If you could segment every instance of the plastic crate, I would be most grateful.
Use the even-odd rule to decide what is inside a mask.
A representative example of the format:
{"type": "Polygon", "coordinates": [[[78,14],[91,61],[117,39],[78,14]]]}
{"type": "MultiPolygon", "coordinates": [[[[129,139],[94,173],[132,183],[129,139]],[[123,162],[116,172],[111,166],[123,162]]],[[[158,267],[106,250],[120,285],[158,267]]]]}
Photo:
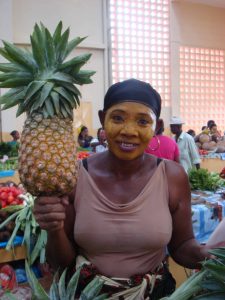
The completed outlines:
{"type": "Polygon", "coordinates": [[[0,178],[7,177],[9,177],[14,176],[15,172],[15,170],[3,170],[5,171],[0,171],[0,178]]]}

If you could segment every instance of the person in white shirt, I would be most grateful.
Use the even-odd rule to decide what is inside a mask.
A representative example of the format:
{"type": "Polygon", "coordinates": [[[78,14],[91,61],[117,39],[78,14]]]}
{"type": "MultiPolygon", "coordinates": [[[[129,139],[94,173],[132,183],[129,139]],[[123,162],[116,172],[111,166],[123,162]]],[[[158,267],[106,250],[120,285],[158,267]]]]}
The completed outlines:
{"type": "Polygon", "coordinates": [[[105,132],[103,128],[99,128],[97,132],[97,138],[93,138],[91,141],[90,146],[92,147],[92,151],[97,153],[106,151],[108,149],[107,144],[105,132]]]}
{"type": "Polygon", "coordinates": [[[184,124],[184,122],[178,117],[172,117],[170,123],[170,128],[171,132],[175,135],[175,139],[178,145],[180,153],[180,163],[184,168],[187,174],[191,168],[196,167],[198,170],[200,167],[200,162],[201,162],[197,148],[194,141],[193,137],[191,136],[187,133],[182,131],[182,124],[184,124]]]}

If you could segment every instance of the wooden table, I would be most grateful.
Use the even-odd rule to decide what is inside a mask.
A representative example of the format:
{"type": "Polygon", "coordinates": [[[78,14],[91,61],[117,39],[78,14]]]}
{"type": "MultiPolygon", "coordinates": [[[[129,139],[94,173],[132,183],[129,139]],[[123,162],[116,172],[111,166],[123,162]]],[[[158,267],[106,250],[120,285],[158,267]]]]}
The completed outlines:
{"type": "Polygon", "coordinates": [[[200,165],[202,169],[203,168],[206,169],[211,172],[215,172],[220,173],[225,166],[225,161],[221,159],[217,158],[201,158],[202,161],[200,165]]]}
{"type": "Polygon", "coordinates": [[[15,246],[12,250],[8,251],[4,249],[6,248],[0,248],[0,263],[4,263],[13,261],[23,259],[27,258],[26,257],[26,249],[24,245],[20,246],[15,246]]]}

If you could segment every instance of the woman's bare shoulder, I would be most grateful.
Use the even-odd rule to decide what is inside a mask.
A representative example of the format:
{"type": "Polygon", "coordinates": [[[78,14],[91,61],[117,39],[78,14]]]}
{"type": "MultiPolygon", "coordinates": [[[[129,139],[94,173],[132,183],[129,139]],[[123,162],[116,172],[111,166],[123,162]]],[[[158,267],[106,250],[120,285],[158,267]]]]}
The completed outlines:
{"type": "Polygon", "coordinates": [[[190,186],[189,182],[188,177],[182,166],[179,163],[167,160],[165,162],[166,168],[166,172],[168,184],[169,194],[169,201],[171,212],[176,211],[177,207],[181,205],[181,203],[189,203],[190,201],[190,186]]]}
{"type": "Polygon", "coordinates": [[[183,167],[177,162],[170,160],[164,160],[165,162],[166,169],[166,173],[169,179],[174,179],[179,180],[183,181],[181,180],[187,179],[187,175],[183,167]],[[177,178],[178,177],[180,178],[177,178]]]}

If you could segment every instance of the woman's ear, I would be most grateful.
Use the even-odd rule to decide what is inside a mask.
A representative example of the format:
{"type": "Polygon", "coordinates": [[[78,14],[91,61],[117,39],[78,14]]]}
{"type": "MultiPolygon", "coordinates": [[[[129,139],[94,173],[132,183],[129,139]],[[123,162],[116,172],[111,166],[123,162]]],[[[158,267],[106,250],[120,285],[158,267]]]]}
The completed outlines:
{"type": "Polygon", "coordinates": [[[98,113],[99,119],[103,129],[104,129],[105,114],[105,112],[101,110],[99,110],[98,113]]]}

